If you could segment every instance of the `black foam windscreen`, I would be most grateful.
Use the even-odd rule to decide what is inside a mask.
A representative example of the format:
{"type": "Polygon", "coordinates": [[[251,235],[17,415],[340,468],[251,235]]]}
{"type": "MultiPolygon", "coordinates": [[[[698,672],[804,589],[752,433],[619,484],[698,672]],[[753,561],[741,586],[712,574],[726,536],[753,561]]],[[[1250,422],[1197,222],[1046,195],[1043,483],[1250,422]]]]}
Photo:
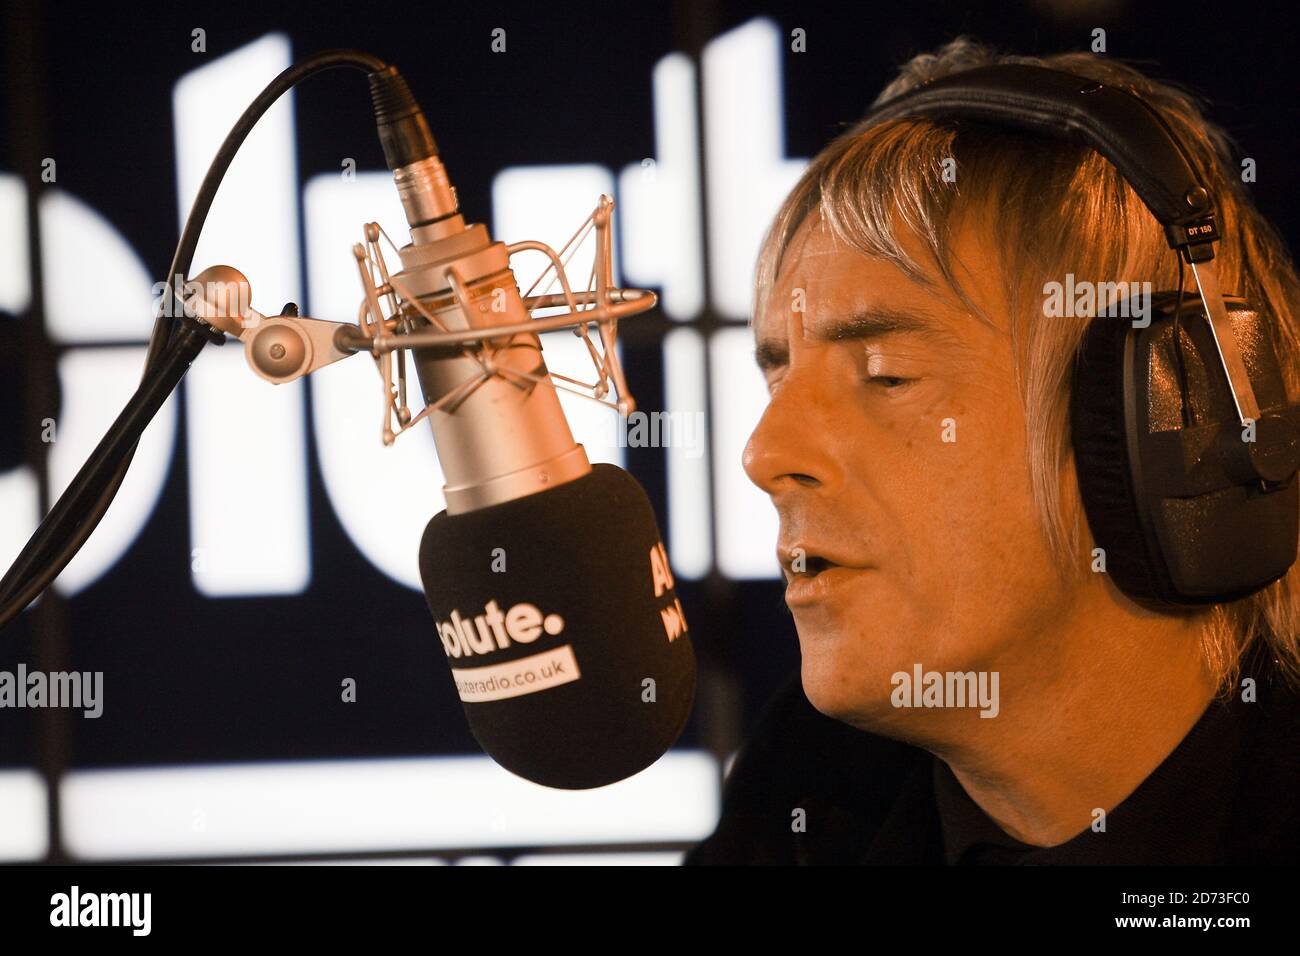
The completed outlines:
{"type": "Polygon", "coordinates": [[[601,462],[585,476],[540,493],[458,515],[438,514],[428,523],[420,548],[421,577],[434,623],[435,650],[446,657],[473,734],[486,753],[512,773],[547,786],[575,790],[603,786],[635,774],[657,760],[681,734],[694,703],[695,659],[654,514],[643,489],[624,470],[601,462]]]}

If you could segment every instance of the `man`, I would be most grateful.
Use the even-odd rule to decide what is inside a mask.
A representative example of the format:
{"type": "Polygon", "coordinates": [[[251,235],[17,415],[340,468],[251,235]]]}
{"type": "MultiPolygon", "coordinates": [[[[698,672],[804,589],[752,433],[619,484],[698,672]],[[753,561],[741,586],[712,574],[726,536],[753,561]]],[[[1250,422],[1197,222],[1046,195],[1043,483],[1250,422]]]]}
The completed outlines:
{"type": "MultiPolygon", "coordinates": [[[[1106,574],[1082,510],[1070,442],[1069,395],[1074,358],[1088,319],[1052,313],[1047,294],[1053,283],[1093,281],[1110,290],[1178,287],[1179,266],[1157,222],[1111,165],[1092,150],[990,127],[909,118],[848,131],[816,157],[779,212],[760,255],[753,328],[771,400],[745,451],[746,473],[769,495],[780,516],[778,549],[801,650],[801,671],[769,705],[729,774],[718,830],[688,855],[687,863],[1162,863],[1295,862],[1300,856],[1298,568],[1250,598],[1185,614],[1157,614],[1130,601],[1106,574]]],[[[1223,288],[1273,306],[1278,353],[1293,398],[1300,378],[1300,286],[1279,239],[1245,198],[1226,139],[1184,94],[1110,60],[1084,54],[1004,59],[963,38],[909,63],[878,104],[933,78],[995,62],[1034,62],[1132,89],[1162,113],[1208,177],[1225,226],[1217,260],[1223,288]]]]}

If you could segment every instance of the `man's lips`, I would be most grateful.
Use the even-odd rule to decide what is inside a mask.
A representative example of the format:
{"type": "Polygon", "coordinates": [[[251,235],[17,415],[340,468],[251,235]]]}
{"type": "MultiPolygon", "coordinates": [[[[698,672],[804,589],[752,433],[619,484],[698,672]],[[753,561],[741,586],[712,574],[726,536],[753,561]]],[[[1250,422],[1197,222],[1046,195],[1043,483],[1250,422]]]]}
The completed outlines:
{"type": "Polygon", "coordinates": [[[808,544],[797,543],[789,546],[779,546],[777,555],[787,581],[786,602],[791,608],[816,603],[829,597],[842,584],[862,571],[869,570],[869,566],[840,552],[808,544]]]}
{"type": "Polygon", "coordinates": [[[833,567],[841,567],[851,569],[862,569],[868,566],[866,563],[837,550],[804,543],[796,543],[788,546],[778,545],[777,558],[787,577],[803,575],[814,576],[820,572],[833,567]]]}
{"type": "Polygon", "coordinates": [[[786,604],[792,609],[814,605],[835,598],[842,588],[856,580],[861,575],[871,569],[863,568],[851,568],[838,565],[831,565],[815,574],[796,574],[789,577],[785,593],[786,604]]]}

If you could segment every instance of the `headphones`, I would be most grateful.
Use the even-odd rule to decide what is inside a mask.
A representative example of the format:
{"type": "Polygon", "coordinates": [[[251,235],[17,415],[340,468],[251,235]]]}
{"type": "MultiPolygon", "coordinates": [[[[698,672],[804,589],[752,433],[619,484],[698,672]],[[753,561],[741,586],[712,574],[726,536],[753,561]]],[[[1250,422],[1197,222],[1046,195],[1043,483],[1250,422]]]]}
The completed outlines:
{"type": "Polygon", "coordinates": [[[1141,328],[1122,318],[1093,317],[1075,361],[1071,402],[1071,435],[1086,518],[1115,585],[1135,602],[1162,611],[1242,599],[1279,579],[1296,560],[1300,525],[1300,503],[1295,476],[1300,466],[1300,404],[1290,403],[1271,338],[1271,317],[1243,300],[1220,293],[1213,258],[1218,234],[1213,200],[1172,129],[1156,110],[1130,91],[1063,71],[1025,64],[1002,64],[963,71],[930,81],[873,109],[849,131],[854,134],[883,121],[908,116],[981,122],[1090,146],[1114,165],[1164,229],[1169,245],[1193,271],[1200,298],[1166,291],[1150,297],[1150,324],[1141,328]]]}

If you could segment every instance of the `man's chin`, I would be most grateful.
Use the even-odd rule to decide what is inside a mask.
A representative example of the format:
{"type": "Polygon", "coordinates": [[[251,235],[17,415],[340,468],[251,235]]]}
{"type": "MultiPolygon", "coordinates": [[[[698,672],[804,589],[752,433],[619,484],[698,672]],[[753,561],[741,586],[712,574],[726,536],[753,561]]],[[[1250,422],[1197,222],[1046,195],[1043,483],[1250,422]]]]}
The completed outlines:
{"type": "Polygon", "coordinates": [[[804,693],[814,708],[825,716],[851,724],[861,730],[884,724],[896,713],[891,701],[892,687],[889,674],[878,666],[861,660],[853,661],[831,654],[810,653],[805,648],[801,661],[801,679],[804,693]]]}

